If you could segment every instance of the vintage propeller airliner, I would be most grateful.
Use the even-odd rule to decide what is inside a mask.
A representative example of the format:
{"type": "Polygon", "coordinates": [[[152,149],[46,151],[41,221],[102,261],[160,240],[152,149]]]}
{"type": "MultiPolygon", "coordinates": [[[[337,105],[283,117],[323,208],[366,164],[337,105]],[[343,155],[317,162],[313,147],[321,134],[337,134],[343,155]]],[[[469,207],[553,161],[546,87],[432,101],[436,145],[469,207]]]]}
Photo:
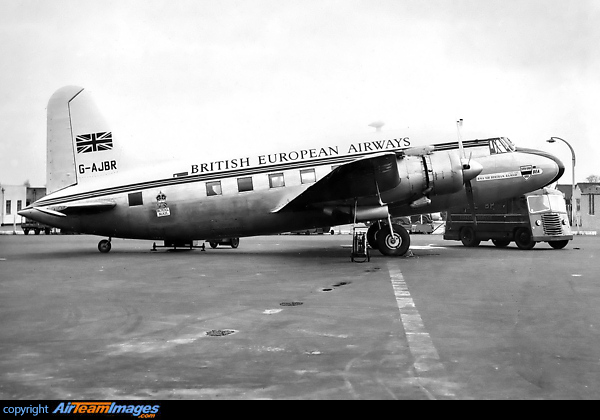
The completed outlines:
{"type": "Polygon", "coordinates": [[[367,235],[369,245],[387,256],[405,255],[410,245],[410,236],[403,227],[392,222],[393,217],[442,211],[454,207],[486,203],[523,194],[546,186],[556,181],[564,173],[564,165],[555,157],[542,151],[518,148],[508,139],[503,137],[464,141],[453,142],[421,146],[413,145],[408,137],[395,136],[379,131],[368,136],[351,138],[347,143],[282,150],[275,153],[237,154],[218,160],[202,156],[192,156],[193,161],[168,172],[151,168],[131,169],[119,151],[119,137],[113,133],[96,107],[88,91],[76,86],[66,86],[53,93],[47,108],[47,195],[19,212],[23,216],[69,231],[104,236],[97,246],[101,252],[110,252],[112,238],[163,240],[165,246],[186,247],[199,240],[216,240],[278,233],[361,222],[372,222],[367,235]]]}

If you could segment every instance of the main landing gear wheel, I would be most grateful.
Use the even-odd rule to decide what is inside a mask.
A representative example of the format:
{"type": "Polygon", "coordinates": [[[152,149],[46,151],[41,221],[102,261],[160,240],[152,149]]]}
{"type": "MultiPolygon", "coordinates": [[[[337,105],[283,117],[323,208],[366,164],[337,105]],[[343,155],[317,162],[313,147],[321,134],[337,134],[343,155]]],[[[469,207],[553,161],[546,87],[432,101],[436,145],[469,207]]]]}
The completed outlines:
{"type": "Polygon", "coordinates": [[[407,252],[410,246],[410,236],[406,230],[401,225],[392,224],[392,228],[394,233],[393,236],[388,225],[385,225],[377,232],[376,237],[377,248],[383,255],[390,256],[402,256],[407,252]]]}
{"type": "Polygon", "coordinates": [[[98,244],[98,250],[102,253],[108,253],[111,249],[111,241],[106,239],[102,239],[98,244]]]}
{"type": "Polygon", "coordinates": [[[367,242],[369,246],[373,249],[377,249],[377,245],[376,236],[378,231],[380,230],[381,226],[380,222],[375,222],[368,228],[367,233],[367,242]]]}
{"type": "Polygon", "coordinates": [[[519,228],[515,234],[515,242],[518,247],[523,250],[530,250],[535,246],[536,242],[532,240],[532,236],[530,230],[526,228],[519,228]]]}

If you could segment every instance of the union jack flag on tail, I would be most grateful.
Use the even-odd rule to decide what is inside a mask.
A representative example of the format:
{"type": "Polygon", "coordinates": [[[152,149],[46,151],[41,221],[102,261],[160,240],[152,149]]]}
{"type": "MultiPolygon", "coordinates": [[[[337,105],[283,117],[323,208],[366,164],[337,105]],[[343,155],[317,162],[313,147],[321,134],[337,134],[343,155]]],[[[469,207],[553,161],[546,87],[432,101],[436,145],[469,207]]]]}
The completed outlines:
{"type": "Polygon", "coordinates": [[[108,150],[112,150],[113,146],[112,137],[112,132],[102,132],[98,133],[85,134],[76,136],[77,153],[84,153],[108,150]]]}

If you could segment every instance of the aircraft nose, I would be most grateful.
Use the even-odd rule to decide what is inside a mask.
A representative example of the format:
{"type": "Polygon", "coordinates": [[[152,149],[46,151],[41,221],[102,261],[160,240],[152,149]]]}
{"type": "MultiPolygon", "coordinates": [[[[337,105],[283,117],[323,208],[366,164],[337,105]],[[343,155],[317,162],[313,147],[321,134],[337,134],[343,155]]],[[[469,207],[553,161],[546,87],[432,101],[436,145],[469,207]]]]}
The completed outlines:
{"type": "Polygon", "coordinates": [[[543,185],[545,186],[549,185],[559,180],[565,171],[565,167],[561,160],[560,160],[555,156],[549,153],[535,149],[517,148],[516,151],[539,157],[536,160],[536,166],[542,170],[541,176],[548,181],[543,185]]]}

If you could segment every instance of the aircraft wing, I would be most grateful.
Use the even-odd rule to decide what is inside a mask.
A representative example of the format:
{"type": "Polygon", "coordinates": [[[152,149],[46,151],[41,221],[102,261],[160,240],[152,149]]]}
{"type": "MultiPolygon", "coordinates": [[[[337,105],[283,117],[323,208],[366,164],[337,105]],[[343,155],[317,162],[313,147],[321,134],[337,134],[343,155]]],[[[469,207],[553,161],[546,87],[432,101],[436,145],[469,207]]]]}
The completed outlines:
{"type": "Polygon", "coordinates": [[[401,182],[397,164],[397,153],[389,152],[363,158],[341,165],[297,196],[272,211],[275,212],[301,210],[309,207],[313,207],[328,203],[338,203],[348,200],[353,200],[358,198],[375,197],[380,193],[394,188],[401,182]]]}

